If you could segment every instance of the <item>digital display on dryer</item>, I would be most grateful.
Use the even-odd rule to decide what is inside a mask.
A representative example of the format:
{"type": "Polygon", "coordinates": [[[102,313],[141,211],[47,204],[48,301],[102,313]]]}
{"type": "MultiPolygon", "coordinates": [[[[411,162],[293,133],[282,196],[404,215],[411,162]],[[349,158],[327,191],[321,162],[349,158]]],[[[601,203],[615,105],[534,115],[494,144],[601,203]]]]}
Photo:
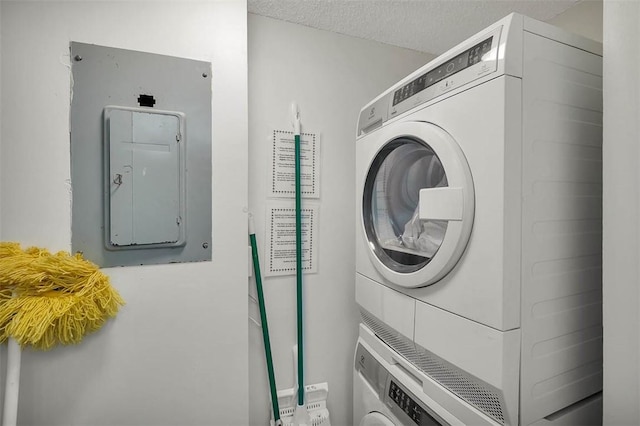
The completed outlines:
{"type": "Polygon", "coordinates": [[[418,404],[401,388],[392,380],[391,380],[389,388],[389,396],[395,403],[416,425],[421,426],[441,426],[441,424],[430,415],[418,404]]]}
{"type": "Polygon", "coordinates": [[[401,102],[446,78],[470,66],[474,65],[482,60],[482,56],[491,50],[493,37],[490,37],[434,69],[422,75],[394,92],[392,107],[401,102]]]}

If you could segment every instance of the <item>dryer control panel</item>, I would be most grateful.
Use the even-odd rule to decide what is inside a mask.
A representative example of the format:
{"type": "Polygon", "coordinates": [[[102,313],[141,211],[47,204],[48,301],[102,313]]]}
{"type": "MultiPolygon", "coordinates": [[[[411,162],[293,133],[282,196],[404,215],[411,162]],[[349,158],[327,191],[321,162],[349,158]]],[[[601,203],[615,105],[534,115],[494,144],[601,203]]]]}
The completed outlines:
{"type": "Polygon", "coordinates": [[[428,71],[393,92],[392,108],[402,102],[447,78],[461,71],[482,61],[491,51],[494,37],[490,36],[476,45],[441,65],[428,71]]]}
{"type": "Polygon", "coordinates": [[[471,39],[419,69],[390,89],[383,95],[362,110],[358,122],[358,136],[365,134],[381,126],[384,122],[418,106],[455,89],[493,73],[498,69],[500,43],[503,26],[500,25],[471,39]]]}

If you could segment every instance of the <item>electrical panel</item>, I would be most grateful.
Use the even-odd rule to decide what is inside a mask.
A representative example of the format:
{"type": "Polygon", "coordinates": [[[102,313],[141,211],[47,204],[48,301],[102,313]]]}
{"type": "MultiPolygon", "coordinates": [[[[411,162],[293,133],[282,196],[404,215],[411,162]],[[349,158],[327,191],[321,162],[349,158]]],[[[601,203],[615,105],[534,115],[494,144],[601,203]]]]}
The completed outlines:
{"type": "Polygon", "coordinates": [[[71,42],[72,71],[71,136],[73,206],[72,211],[72,250],[82,252],[85,257],[101,266],[121,266],[211,260],[211,65],[207,62],[71,42]]]}

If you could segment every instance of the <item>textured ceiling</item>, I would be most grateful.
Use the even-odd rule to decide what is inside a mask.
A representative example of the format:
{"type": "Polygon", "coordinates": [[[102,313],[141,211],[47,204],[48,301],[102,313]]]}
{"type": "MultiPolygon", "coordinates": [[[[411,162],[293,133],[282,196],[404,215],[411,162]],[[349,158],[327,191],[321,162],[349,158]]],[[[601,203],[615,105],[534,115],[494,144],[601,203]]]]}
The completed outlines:
{"type": "Polygon", "coordinates": [[[546,22],[582,0],[383,0],[248,0],[248,11],[252,13],[307,26],[434,54],[440,54],[488,25],[512,12],[518,12],[546,22]]]}

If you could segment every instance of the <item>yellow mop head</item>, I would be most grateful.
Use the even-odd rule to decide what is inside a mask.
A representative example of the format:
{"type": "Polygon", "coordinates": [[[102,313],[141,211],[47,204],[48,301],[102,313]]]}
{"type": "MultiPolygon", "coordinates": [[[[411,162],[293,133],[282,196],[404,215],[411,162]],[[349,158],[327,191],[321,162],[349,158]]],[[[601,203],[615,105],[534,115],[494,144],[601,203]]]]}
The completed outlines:
{"type": "Polygon", "coordinates": [[[101,328],[108,318],[115,316],[124,302],[116,290],[111,287],[108,277],[101,272],[96,265],[82,258],[80,254],[72,255],[63,251],[53,254],[44,249],[34,247],[22,250],[18,243],[2,242],[0,246],[0,343],[6,341],[8,337],[15,339],[22,347],[29,346],[46,351],[57,344],[66,344],[79,343],[85,335],[101,328]]]}

